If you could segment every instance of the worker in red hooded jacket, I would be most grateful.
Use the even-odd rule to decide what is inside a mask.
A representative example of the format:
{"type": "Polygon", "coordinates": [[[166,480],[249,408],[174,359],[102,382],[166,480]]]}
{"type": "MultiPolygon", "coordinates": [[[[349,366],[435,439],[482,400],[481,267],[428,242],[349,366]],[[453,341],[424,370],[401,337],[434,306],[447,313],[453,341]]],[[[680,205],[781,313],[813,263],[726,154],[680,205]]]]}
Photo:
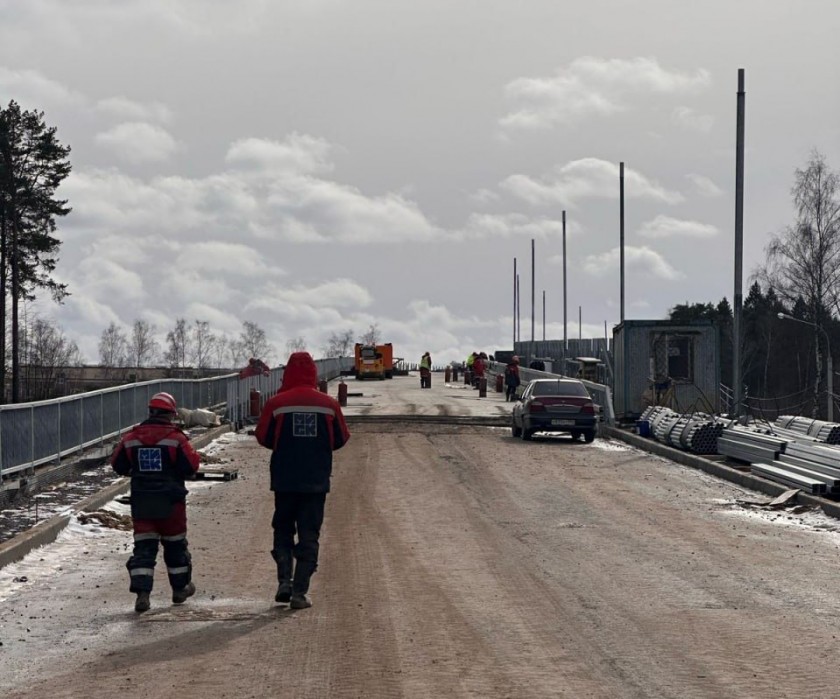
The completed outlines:
{"type": "Polygon", "coordinates": [[[173,422],[177,416],[177,406],[172,394],[161,392],[152,396],[148,404],[149,417],[124,435],[112,454],[111,465],[116,474],[131,477],[131,512],[133,520],[134,546],[132,555],[126,564],[130,575],[130,591],[136,593],[135,612],[142,613],[150,609],[150,596],[159,543],[163,545],[163,554],[171,587],[173,604],[181,604],[196,592],[192,578],[192,561],[187,542],[186,497],[185,479],[192,479],[200,464],[200,458],[187,437],[173,422]]]}
{"type": "Polygon", "coordinates": [[[274,531],[272,555],[277,565],[278,588],[275,597],[276,602],[289,603],[294,610],[310,607],[312,603],[308,595],[310,579],[317,569],[320,531],[323,521],[326,495],[329,491],[332,468],[332,452],[345,446],[350,436],[338,401],[317,389],[317,367],[308,352],[294,352],[285,367],[281,388],[263,407],[255,433],[258,443],[272,450],[270,462],[271,488],[274,493],[275,509],[272,524],[274,531]]]}

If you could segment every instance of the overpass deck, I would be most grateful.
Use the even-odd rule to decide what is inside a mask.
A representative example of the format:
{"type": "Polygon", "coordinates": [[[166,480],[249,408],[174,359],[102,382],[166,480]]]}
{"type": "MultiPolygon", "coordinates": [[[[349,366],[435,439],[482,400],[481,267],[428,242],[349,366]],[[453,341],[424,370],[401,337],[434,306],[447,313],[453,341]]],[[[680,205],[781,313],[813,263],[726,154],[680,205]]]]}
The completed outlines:
{"type": "MultiPolygon", "coordinates": [[[[376,416],[381,417],[403,416],[487,418],[509,420],[511,404],[505,402],[504,393],[497,393],[494,386],[488,385],[485,397],[480,397],[478,390],[461,382],[444,382],[444,373],[434,372],[432,376],[432,385],[430,389],[421,389],[417,375],[397,376],[390,380],[346,380],[348,391],[347,405],[343,410],[348,419],[376,416]]],[[[329,383],[330,395],[337,395],[337,379],[329,383]]]]}

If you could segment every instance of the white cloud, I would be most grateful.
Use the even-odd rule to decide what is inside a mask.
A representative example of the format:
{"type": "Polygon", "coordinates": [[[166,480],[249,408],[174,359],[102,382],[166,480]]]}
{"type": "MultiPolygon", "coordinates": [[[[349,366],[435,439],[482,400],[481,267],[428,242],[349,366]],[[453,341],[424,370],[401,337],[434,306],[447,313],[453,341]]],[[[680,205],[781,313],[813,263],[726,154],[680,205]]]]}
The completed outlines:
{"type": "Polygon", "coordinates": [[[231,164],[274,174],[284,173],[297,175],[323,173],[332,171],[334,167],[329,158],[333,147],[324,139],[294,132],[281,141],[276,141],[257,138],[249,138],[238,140],[231,145],[226,156],[226,161],[231,164]]]}
{"type": "Polygon", "coordinates": [[[276,296],[269,299],[271,303],[288,303],[294,305],[306,305],[315,308],[347,308],[352,309],[369,307],[372,302],[372,297],[368,290],[353,280],[344,278],[320,283],[314,286],[307,286],[299,284],[292,287],[282,287],[275,289],[276,296]]]}
{"type": "Polygon", "coordinates": [[[20,104],[23,109],[28,110],[36,109],[40,111],[50,108],[69,106],[81,106],[84,102],[84,97],[77,92],[58,82],[46,77],[40,71],[28,69],[15,70],[0,65],[0,93],[5,97],[0,102],[3,107],[7,106],[9,96],[20,104]]]}
{"type": "Polygon", "coordinates": [[[679,106],[674,109],[672,113],[672,121],[685,129],[697,131],[704,133],[711,131],[715,121],[714,116],[707,114],[701,114],[690,108],[685,106],[679,106]]]}
{"type": "Polygon", "coordinates": [[[107,116],[114,117],[122,121],[137,122],[153,121],[167,124],[172,118],[172,112],[167,106],[159,102],[142,103],[123,96],[116,96],[99,100],[96,104],[96,109],[107,116]]]}
{"type": "Polygon", "coordinates": [[[703,175],[691,173],[685,176],[692,184],[699,195],[711,198],[722,196],[723,190],[711,179],[703,175]]]}
{"type": "Polygon", "coordinates": [[[174,138],[162,127],[145,122],[126,122],[96,136],[97,143],[110,148],[121,158],[132,163],[144,163],[165,161],[170,158],[177,149],[178,145],[174,138]]]}
{"type": "MultiPolygon", "coordinates": [[[[657,252],[645,246],[639,247],[625,246],[625,265],[627,269],[634,269],[651,276],[662,279],[672,281],[685,277],[682,273],[674,268],[657,252]]],[[[607,252],[587,256],[583,262],[583,269],[586,273],[596,277],[603,277],[616,274],[619,270],[620,264],[620,248],[614,248],[607,252]]]]}
{"type": "Polygon", "coordinates": [[[499,199],[498,193],[489,189],[481,188],[472,193],[470,196],[471,201],[481,205],[487,204],[495,201],[499,199]]]}
{"type": "Polygon", "coordinates": [[[642,224],[638,232],[640,236],[651,238],[670,238],[675,237],[710,238],[720,234],[715,226],[695,221],[677,219],[659,214],[655,219],[642,224]]]}
{"type": "Polygon", "coordinates": [[[481,214],[473,213],[469,217],[463,229],[454,232],[450,238],[473,240],[478,239],[492,239],[496,240],[514,237],[530,237],[537,238],[562,237],[562,221],[553,219],[541,218],[535,219],[522,214],[515,213],[507,214],[481,214]]]}
{"type": "MultiPolygon", "coordinates": [[[[617,199],[619,195],[619,164],[594,158],[584,158],[556,168],[553,172],[538,180],[528,175],[513,174],[500,183],[500,187],[533,205],[557,204],[571,208],[579,201],[588,198],[598,198],[617,199]]],[[[629,199],[647,199],[673,204],[683,201],[683,196],[678,192],[670,191],[635,170],[625,167],[624,175],[625,187],[625,197],[629,199]]]]}
{"type": "Polygon", "coordinates": [[[193,270],[202,274],[213,275],[222,272],[229,275],[245,277],[254,280],[283,276],[287,273],[282,269],[269,264],[267,260],[256,255],[254,249],[246,245],[217,240],[196,242],[183,249],[177,257],[176,264],[178,269],[193,270]]]}
{"type": "Polygon", "coordinates": [[[575,60],[567,67],[558,69],[556,76],[519,78],[509,83],[505,89],[507,96],[519,106],[499,121],[503,128],[530,129],[543,128],[576,122],[591,116],[609,116],[629,109],[633,97],[643,98],[653,94],[680,94],[706,88],[710,83],[710,74],[702,69],[689,73],[664,69],[654,58],[614,59],[602,59],[594,57],[583,57],[575,60]]]}

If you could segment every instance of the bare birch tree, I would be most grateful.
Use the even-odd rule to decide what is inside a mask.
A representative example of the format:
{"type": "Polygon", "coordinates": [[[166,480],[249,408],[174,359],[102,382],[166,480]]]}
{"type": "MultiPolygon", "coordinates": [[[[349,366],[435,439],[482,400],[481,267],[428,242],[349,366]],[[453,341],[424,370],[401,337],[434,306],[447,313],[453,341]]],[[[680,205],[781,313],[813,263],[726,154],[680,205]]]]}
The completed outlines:
{"type": "Polygon", "coordinates": [[[815,403],[820,391],[823,337],[821,331],[835,313],[840,312],[840,175],[829,168],[824,156],[814,150],[805,168],[796,170],[792,192],[796,213],[796,222],[772,237],[766,249],[767,257],[765,268],[757,275],[787,306],[792,307],[800,300],[805,303],[806,315],[802,320],[814,324],[814,342],[816,350],[816,364],[815,403]]]}
{"type": "Polygon", "coordinates": [[[100,365],[106,369],[106,375],[112,374],[114,369],[125,366],[127,360],[128,350],[128,342],[125,333],[113,320],[108,327],[102,332],[99,343],[99,351],[100,365]]]}
{"type": "Polygon", "coordinates": [[[209,322],[196,319],[191,330],[190,359],[193,366],[200,370],[204,370],[210,367],[212,360],[216,338],[210,330],[209,322]]]}
{"type": "Polygon", "coordinates": [[[129,340],[128,346],[129,364],[135,367],[142,367],[152,365],[156,360],[160,351],[159,344],[155,338],[155,329],[153,325],[144,320],[137,320],[134,322],[129,340]]]}

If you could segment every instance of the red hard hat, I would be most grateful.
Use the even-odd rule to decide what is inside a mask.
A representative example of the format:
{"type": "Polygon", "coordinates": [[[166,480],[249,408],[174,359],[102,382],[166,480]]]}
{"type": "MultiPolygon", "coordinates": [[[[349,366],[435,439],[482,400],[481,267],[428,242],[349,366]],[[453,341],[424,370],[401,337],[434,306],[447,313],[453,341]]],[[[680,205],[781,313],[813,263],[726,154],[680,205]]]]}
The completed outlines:
{"type": "Polygon", "coordinates": [[[150,399],[148,407],[150,408],[173,413],[177,412],[177,408],[175,398],[170,394],[165,392],[161,392],[156,394],[150,399]]]}

